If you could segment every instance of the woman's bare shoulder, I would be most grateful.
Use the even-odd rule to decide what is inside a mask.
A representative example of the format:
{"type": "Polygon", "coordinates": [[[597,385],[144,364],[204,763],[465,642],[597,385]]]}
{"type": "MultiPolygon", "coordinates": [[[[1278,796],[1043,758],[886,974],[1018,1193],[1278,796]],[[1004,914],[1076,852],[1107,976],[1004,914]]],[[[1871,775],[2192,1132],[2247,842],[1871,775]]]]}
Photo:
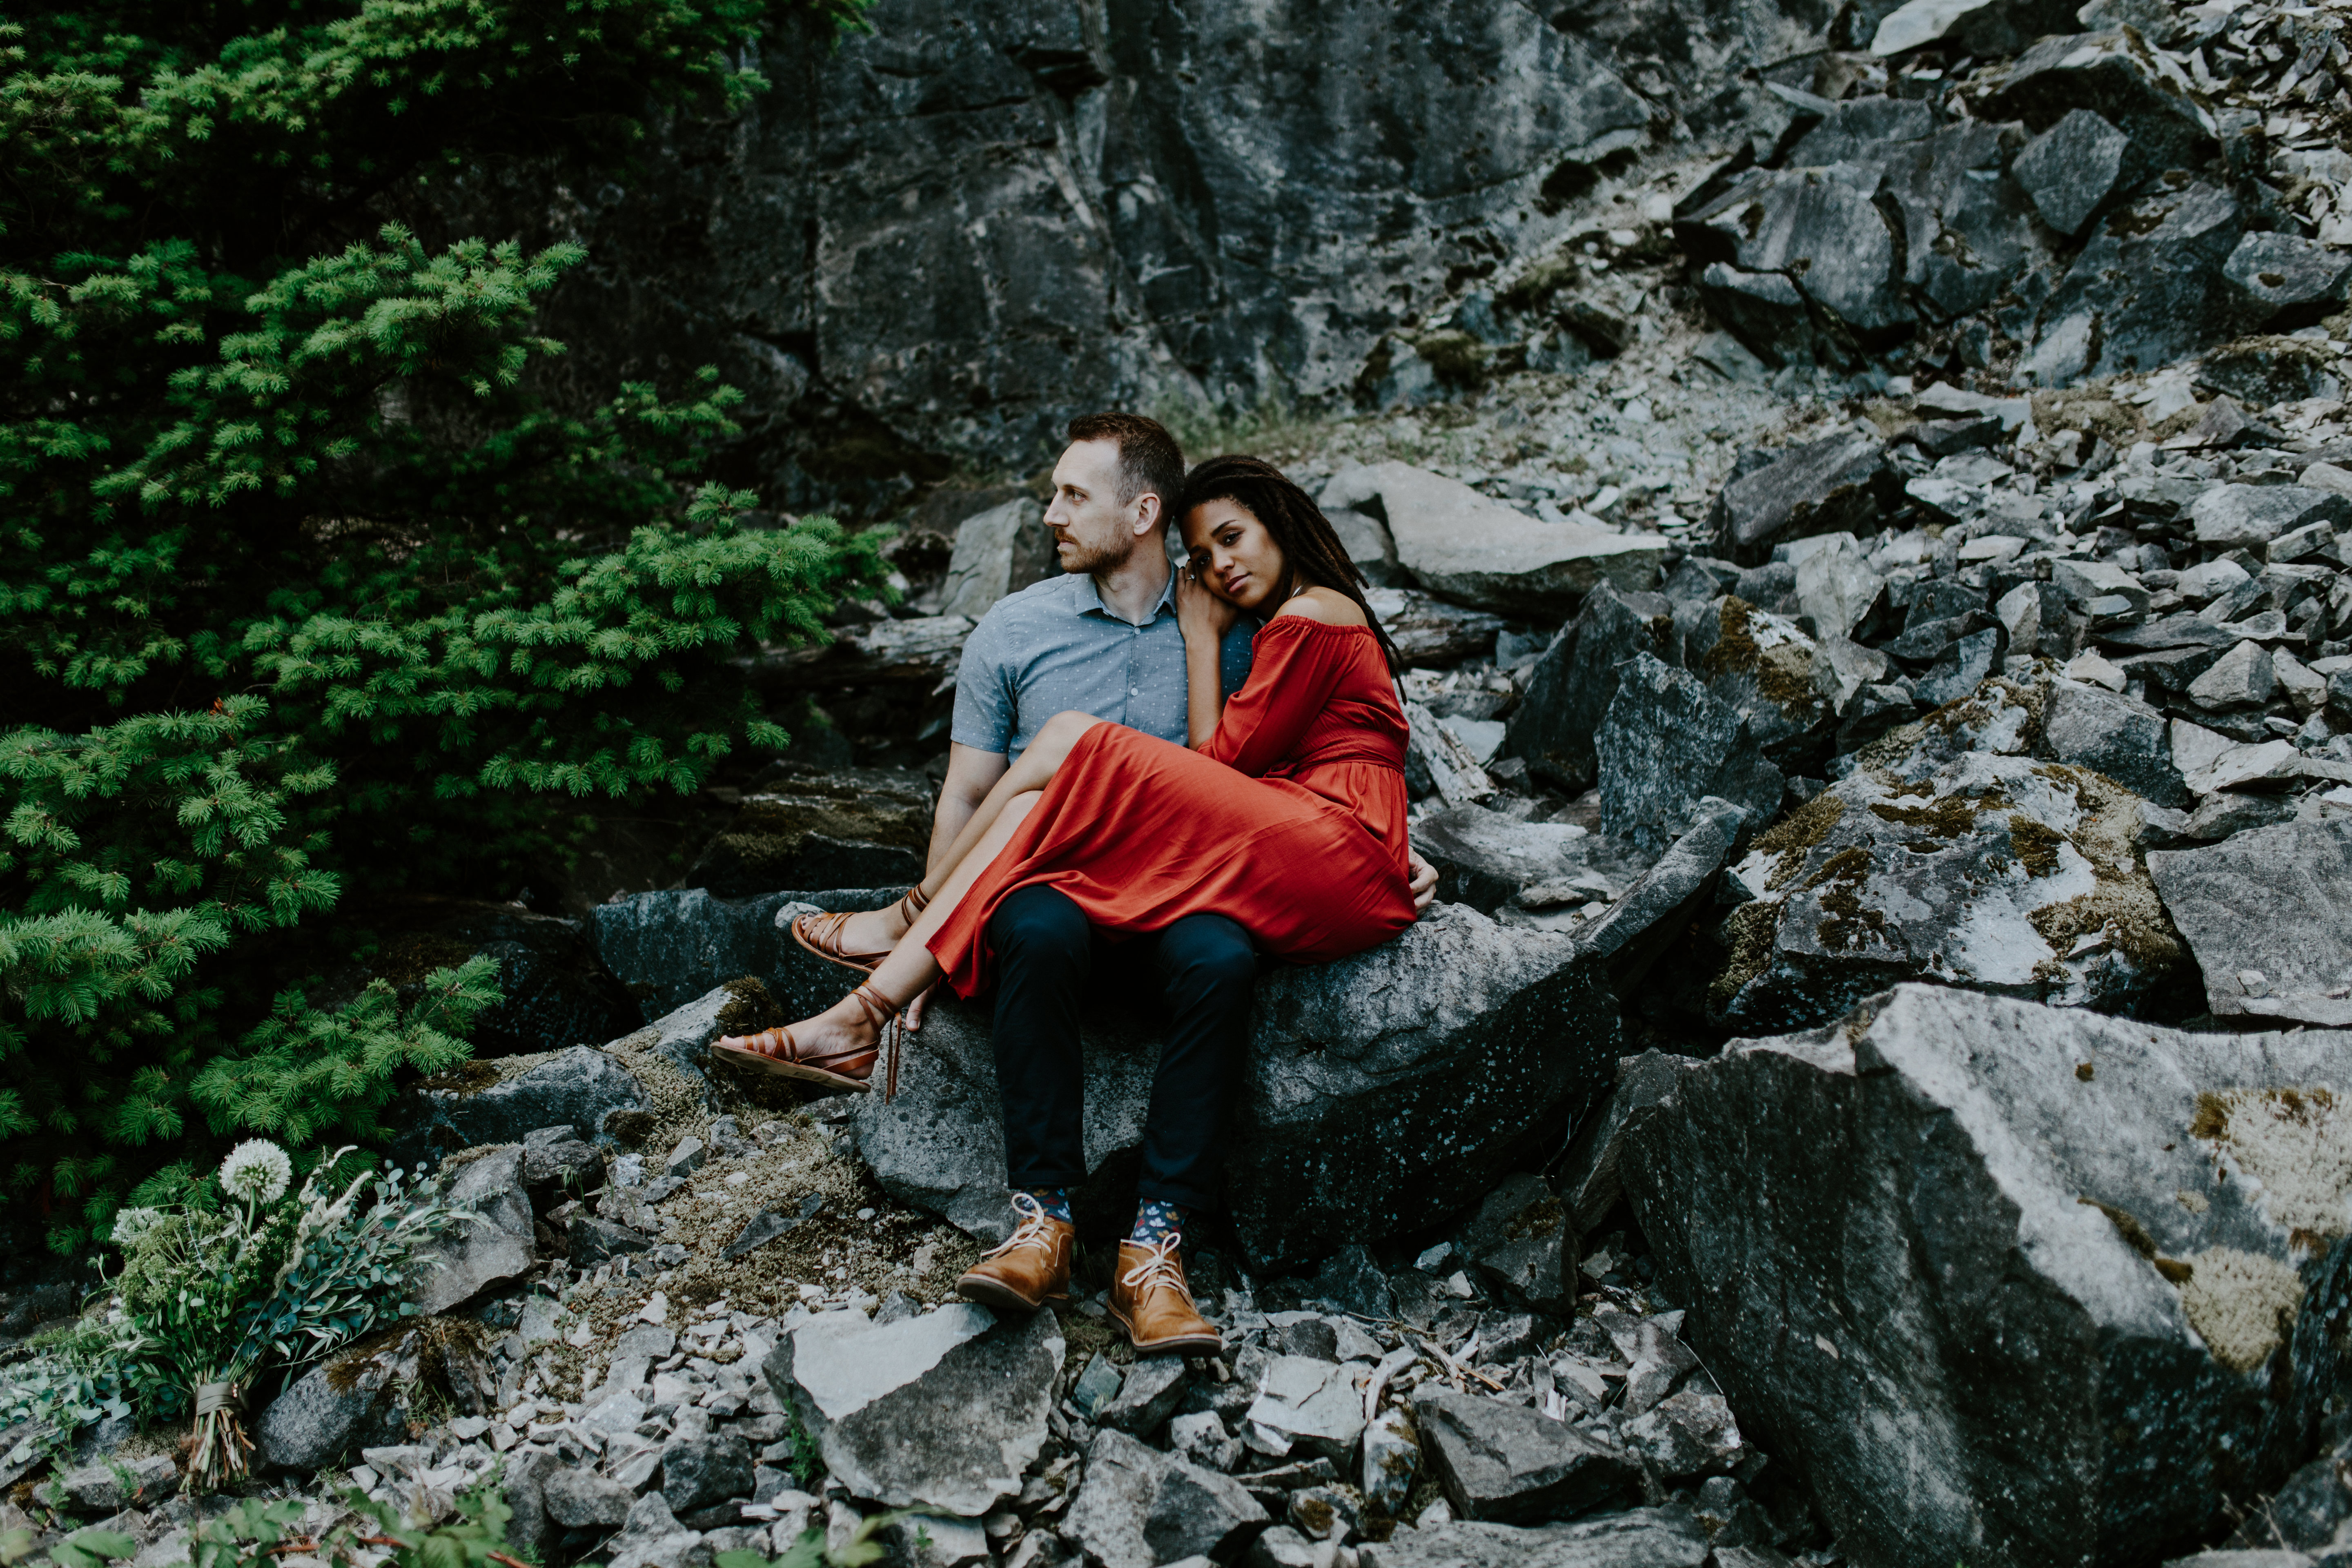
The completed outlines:
{"type": "Polygon", "coordinates": [[[1317,586],[1308,588],[1289,598],[1277,613],[1277,617],[1297,616],[1328,625],[1362,626],[1368,624],[1364,611],[1353,601],[1334,590],[1317,586]]]}

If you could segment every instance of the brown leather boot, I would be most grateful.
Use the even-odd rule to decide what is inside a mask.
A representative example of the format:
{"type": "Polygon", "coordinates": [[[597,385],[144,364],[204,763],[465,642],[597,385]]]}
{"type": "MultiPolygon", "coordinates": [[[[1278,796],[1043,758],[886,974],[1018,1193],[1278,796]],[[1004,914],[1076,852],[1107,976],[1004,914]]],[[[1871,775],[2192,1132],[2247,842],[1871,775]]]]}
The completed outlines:
{"type": "Polygon", "coordinates": [[[1220,1333],[1198,1313],[1177,1250],[1181,1236],[1172,1233],[1157,1244],[1121,1242],[1109,1298],[1109,1315],[1126,1331],[1138,1352],[1176,1352],[1188,1354],[1213,1354],[1223,1350],[1220,1333]]]}
{"type": "Polygon", "coordinates": [[[958,1279],[957,1289],[963,1297],[1006,1314],[1033,1312],[1047,1300],[1067,1300],[1075,1244],[1075,1225],[1049,1215],[1034,1197],[1021,1192],[1013,1200],[1024,1217],[1013,1236],[958,1279]]]}

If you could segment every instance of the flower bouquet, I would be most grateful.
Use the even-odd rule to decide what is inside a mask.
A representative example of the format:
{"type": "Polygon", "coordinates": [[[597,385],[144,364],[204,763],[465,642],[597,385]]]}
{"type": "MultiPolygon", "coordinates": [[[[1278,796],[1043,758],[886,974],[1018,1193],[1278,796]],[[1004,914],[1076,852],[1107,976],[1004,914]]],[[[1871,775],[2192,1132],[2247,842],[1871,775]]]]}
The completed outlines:
{"type": "Polygon", "coordinates": [[[304,1365],[417,1309],[406,1297],[408,1270],[425,1242],[464,1216],[405,1192],[398,1169],[362,1170],[336,1193],[332,1182],[350,1149],[322,1159],[296,1193],[291,1160],[278,1145],[257,1139],[236,1146],[220,1167],[216,1202],[125,1210],[115,1219],[114,1238],[125,1256],[117,1287],[135,1336],[135,1356],[152,1369],[152,1384],[190,1401],[194,1422],[185,1486],[192,1491],[216,1488],[247,1474],[251,1445],[241,1421],[244,1396],[257,1375],[270,1368],[304,1365]]]}

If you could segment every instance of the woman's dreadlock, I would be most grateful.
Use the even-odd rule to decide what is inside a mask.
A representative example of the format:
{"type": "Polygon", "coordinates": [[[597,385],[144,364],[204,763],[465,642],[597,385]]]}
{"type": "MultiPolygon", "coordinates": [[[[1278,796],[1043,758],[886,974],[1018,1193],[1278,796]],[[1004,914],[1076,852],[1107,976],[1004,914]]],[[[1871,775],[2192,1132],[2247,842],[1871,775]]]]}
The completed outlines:
{"type": "Polygon", "coordinates": [[[1368,582],[1352,563],[1329,521],[1304,490],[1271,465],[1255,458],[1229,455],[1211,458],[1191,469],[1174,515],[1184,518],[1196,507],[1218,500],[1230,500],[1248,510],[1267,531],[1283,553],[1287,575],[1273,602],[1277,605],[1301,585],[1324,587],[1345,595],[1362,610],[1394,677],[1402,672],[1402,661],[1396,647],[1369,606],[1362,591],[1368,582]]]}

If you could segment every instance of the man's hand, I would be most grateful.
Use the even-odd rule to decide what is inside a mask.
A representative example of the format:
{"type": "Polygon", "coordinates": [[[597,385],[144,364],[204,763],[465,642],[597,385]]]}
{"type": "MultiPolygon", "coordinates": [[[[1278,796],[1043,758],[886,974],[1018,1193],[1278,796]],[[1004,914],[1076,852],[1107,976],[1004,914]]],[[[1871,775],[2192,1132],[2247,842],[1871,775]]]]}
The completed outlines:
{"type": "Polygon", "coordinates": [[[936,987],[935,984],[932,987],[927,987],[912,999],[902,1012],[901,1020],[904,1028],[910,1033],[919,1032],[926,1011],[929,998],[936,987]]]}
{"type": "Polygon", "coordinates": [[[1416,919],[1426,910],[1433,901],[1439,877],[1438,869],[1408,847],[1408,860],[1412,874],[1408,884],[1412,895],[1416,919]]]}

